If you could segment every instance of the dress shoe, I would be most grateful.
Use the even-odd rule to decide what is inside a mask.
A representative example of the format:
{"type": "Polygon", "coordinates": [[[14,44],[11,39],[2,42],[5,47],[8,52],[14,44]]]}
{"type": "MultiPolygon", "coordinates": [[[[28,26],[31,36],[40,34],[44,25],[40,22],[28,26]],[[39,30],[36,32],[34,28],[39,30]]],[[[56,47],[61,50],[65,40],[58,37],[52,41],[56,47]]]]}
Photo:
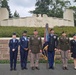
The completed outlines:
{"type": "Polygon", "coordinates": [[[65,70],[65,67],[62,67],[63,70],[65,70]]]}
{"type": "Polygon", "coordinates": [[[18,69],[14,68],[14,72],[15,71],[18,69]]]}
{"type": "Polygon", "coordinates": [[[24,70],[24,68],[21,68],[21,70],[24,70]]]}
{"type": "Polygon", "coordinates": [[[47,69],[51,69],[51,67],[50,67],[47,69]]]}
{"type": "Polygon", "coordinates": [[[25,67],[24,69],[26,70],[29,69],[25,67]]]}
{"type": "Polygon", "coordinates": [[[65,66],[65,70],[68,70],[67,66],[66,68],[65,66]]]}
{"type": "Polygon", "coordinates": [[[35,70],[35,68],[33,67],[30,68],[33,70],[35,70]]]}
{"type": "Polygon", "coordinates": [[[50,67],[47,69],[51,69],[54,70],[54,67],[50,67]]]}
{"type": "Polygon", "coordinates": [[[38,70],[40,70],[39,67],[34,67],[38,70]]]}
{"type": "Polygon", "coordinates": [[[12,69],[11,67],[10,71],[14,70],[12,69]]]}
{"type": "Polygon", "coordinates": [[[51,67],[52,70],[54,70],[54,67],[51,67]]]}
{"type": "Polygon", "coordinates": [[[74,70],[76,70],[76,67],[74,67],[74,70]]]}

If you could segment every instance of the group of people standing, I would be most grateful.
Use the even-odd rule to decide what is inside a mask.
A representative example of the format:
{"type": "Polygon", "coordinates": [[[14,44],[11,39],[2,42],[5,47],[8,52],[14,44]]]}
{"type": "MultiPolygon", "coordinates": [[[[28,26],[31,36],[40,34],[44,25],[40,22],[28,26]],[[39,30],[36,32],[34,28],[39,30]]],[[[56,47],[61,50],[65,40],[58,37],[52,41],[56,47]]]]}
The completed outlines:
{"type": "Polygon", "coordinates": [[[13,71],[11,70],[16,70],[17,57],[18,53],[18,46],[20,46],[20,56],[21,68],[22,70],[26,69],[27,71],[27,63],[28,53],[29,51],[31,56],[30,57],[30,62],[31,64],[30,65],[32,70],[36,69],[39,70],[39,66],[38,68],[39,64],[39,53],[42,52],[42,42],[41,38],[38,34],[38,31],[36,30],[34,30],[33,34],[35,35],[32,35],[32,36],[28,38],[27,35],[27,31],[25,31],[22,33],[22,37],[18,40],[16,37],[16,33],[13,33],[12,38],[9,42],[10,54],[10,70],[13,71]]]}
{"type": "MultiPolygon", "coordinates": [[[[18,40],[16,37],[16,33],[13,33],[12,38],[9,42],[10,54],[10,70],[13,71],[11,70],[16,70],[17,57],[18,53],[18,47],[20,44],[20,58],[21,68],[22,70],[26,69],[27,71],[27,64],[28,52],[30,52],[30,66],[32,70],[36,70],[35,69],[39,70],[39,57],[40,53],[41,53],[43,52],[42,47],[42,42],[41,38],[38,34],[38,31],[36,30],[34,30],[33,35],[28,38],[27,35],[27,31],[25,31],[22,33],[22,37],[18,40]]],[[[60,51],[63,65],[62,68],[64,70],[68,70],[68,53],[71,52],[72,56],[74,59],[74,68],[76,71],[76,34],[74,35],[72,40],[70,41],[65,32],[62,32],[60,37],[58,39],[58,37],[55,33],[54,35],[54,31],[52,28],[49,33],[48,42],[47,41],[48,45],[48,48],[47,53],[48,57],[47,55],[49,65],[48,69],[53,69],[54,71],[54,61],[55,51],[58,50],[60,51]]]]}

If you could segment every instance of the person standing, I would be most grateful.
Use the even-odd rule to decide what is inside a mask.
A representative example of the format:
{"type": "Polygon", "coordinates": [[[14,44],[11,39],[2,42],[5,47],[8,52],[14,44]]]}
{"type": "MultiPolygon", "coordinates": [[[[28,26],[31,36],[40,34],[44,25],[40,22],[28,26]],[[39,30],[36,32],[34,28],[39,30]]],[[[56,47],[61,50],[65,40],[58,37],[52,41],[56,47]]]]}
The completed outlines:
{"type": "Polygon", "coordinates": [[[68,70],[67,66],[68,64],[68,54],[70,51],[70,41],[65,32],[63,30],[61,37],[59,38],[58,47],[59,50],[61,54],[62,61],[63,65],[62,69],[64,70],[68,70]]]}
{"type": "Polygon", "coordinates": [[[21,64],[21,68],[22,70],[26,69],[27,71],[27,63],[28,51],[28,42],[27,31],[25,31],[22,33],[22,37],[20,39],[20,56],[21,64]]]}
{"type": "Polygon", "coordinates": [[[57,37],[54,33],[54,31],[55,30],[51,29],[49,34],[48,41],[48,57],[49,69],[54,69],[54,65],[53,67],[54,63],[54,59],[55,51],[57,46],[58,40],[57,42],[57,37]]]}
{"type": "Polygon", "coordinates": [[[74,68],[76,71],[76,33],[73,37],[73,40],[71,40],[71,50],[72,56],[74,59],[74,68]]]}
{"type": "Polygon", "coordinates": [[[36,69],[39,70],[39,53],[42,52],[42,43],[41,38],[38,34],[38,31],[36,30],[34,30],[34,35],[30,37],[29,42],[29,49],[31,56],[31,62],[30,60],[31,65],[31,69],[34,70],[36,69]]]}
{"type": "Polygon", "coordinates": [[[17,57],[18,53],[18,48],[19,42],[17,38],[16,40],[16,33],[13,33],[12,38],[9,42],[10,54],[10,71],[15,70],[16,70],[17,57]]]}

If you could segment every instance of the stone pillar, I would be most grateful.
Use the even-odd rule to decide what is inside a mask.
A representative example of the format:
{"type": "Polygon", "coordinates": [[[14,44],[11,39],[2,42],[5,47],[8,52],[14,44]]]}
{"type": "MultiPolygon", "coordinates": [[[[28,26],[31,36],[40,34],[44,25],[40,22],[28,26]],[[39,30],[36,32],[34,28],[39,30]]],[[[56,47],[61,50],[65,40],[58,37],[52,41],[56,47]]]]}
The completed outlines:
{"type": "Polygon", "coordinates": [[[5,8],[0,8],[0,21],[4,20],[5,19],[9,19],[9,13],[7,9],[5,8]]]}
{"type": "Polygon", "coordinates": [[[63,17],[64,19],[74,21],[73,10],[70,9],[66,9],[63,15],[63,17]]]}

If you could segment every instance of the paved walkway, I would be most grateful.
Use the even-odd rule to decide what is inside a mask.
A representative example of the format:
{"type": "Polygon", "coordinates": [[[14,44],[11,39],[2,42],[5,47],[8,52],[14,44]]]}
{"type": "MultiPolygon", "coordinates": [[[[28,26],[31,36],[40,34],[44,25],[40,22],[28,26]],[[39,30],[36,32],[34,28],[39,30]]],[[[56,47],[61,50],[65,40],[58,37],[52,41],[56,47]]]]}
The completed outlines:
{"type": "Polygon", "coordinates": [[[68,68],[70,69],[66,71],[65,69],[65,71],[63,70],[62,69],[62,65],[60,64],[56,64],[55,70],[50,70],[46,69],[46,64],[40,64],[40,70],[31,71],[33,70],[31,70],[29,64],[28,65],[28,70],[22,70],[20,69],[20,65],[18,63],[17,67],[17,71],[10,71],[9,68],[9,64],[0,64],[0,75],[76,75],[76,70],[73,69],[73,65],[71,64],[69,64],[68,68]]]}

